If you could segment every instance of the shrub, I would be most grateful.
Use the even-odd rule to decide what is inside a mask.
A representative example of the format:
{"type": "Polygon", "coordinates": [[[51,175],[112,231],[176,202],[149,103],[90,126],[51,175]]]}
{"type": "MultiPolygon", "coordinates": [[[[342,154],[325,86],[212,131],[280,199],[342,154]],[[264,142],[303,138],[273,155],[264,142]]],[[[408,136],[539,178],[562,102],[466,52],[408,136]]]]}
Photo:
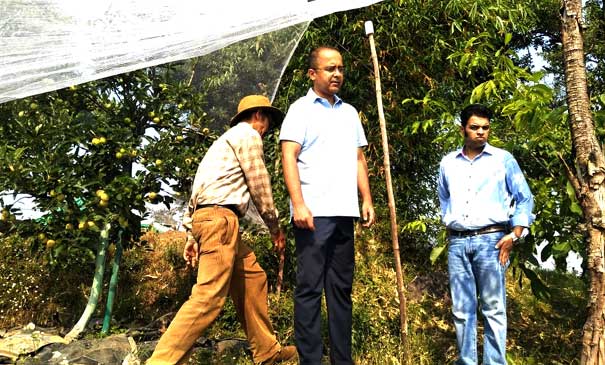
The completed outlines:
{"type": "Polygon", "coordinates": [[[87,289],[92,278],[93,267],[84,266],[76,270],[71,270],[50,266],[42,250],[36,247],[35,238],[23,238],[17,234],[0,238],[0,278],[0,328],[20,326],[29,322],[44,326],[59,326],[68,325],[76,320],[86,302],[87,289]]]}

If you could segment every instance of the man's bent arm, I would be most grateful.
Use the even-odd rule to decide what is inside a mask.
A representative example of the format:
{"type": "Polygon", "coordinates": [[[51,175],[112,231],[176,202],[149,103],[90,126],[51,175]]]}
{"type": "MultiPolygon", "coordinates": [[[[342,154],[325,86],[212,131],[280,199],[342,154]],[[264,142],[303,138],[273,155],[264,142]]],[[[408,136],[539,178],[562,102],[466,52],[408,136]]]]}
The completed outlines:
{"type": "Polygon", "coordinates": [[[358,189],[362,199],[362,217],[364,222],[363,224],[366,228],[374,224],[375,216],[371,194],[370,189],[367,164],[362,148],[359,146],[357,153],[357,161],[358,165],[357,172],[357,181],[358,189]]]}
{"type": "Polygon", "coordinates": [[[289,193],[293,208],[293,220],[295,225],[300,228],[314,230],[313,218],[312,214],[306,205],[303,198],[297,161],[302,146],[296,142],[283,140],[281,143],[282,153],[282,162],[284,173],[284,180],[289,193]]]}
{"type": "Polygon", "coordinates": [[[265,166],[262,142],[259,135],[255,135],[255,138],[242,140],[235,150],[235,153],[238,160],[246,181],[250,195],[261,217],[269,229],[273,238],[280,234],[279,222],[276,210],[274,206],[270,177],[265,166]]]}
{"type": "Polygon", "coordinates": [[[515,209],[511,217],[510,222],[511,226],[518,226],[529,227],[535,218],[532,213],[534,204],[534,199],[526,180],[517,162],[514,158],[510,158],[505,164],[506,172],[506,183],[515,203],[515,209]]]}

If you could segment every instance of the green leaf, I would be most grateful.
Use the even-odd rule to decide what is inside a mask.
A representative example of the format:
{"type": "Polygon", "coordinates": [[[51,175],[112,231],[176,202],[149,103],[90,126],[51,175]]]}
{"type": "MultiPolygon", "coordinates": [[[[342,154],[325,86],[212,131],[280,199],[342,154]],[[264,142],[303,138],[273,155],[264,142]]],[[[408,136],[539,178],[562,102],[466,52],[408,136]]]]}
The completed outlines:
{"type": "Polygon", "coordinates": [[[581,206],[576,202],[572,202],[570,205],[570,210],[574,213],[582,217],[583,213],[581,206]]]}
{"type": "Polygon", "coordinates": [[[537,298],[542,300],[546,300],[550,299],[551,295],[551,291],[549,289],[534,271],[521,264],[520,266],[523,272],[530,281],[530,285],[533,293],[537,298]]]}
{"type": "Polygon", "coordinates": [[[562,255],[560,254],[566,255],[571,249],[571,245],[567,242],[561,242],[557,243],[552,246],[552,250],[553,254],[558,255],[562,255]]]}
{"type": "Polygon", "coordinates": [[[442,244],[444,245],[437,246],[432,249],[430,255],[430,260],[433,265],[439,257],[446,248],[447,248],[447,244],[442,244]]]}
{"type": "Polygon", "coordinates": [[[505,39],[504,41],[505,45],[508,45],[512,39],[512,34],[510,33],[506,33],[505,35],[505,39]]]}
{"type": "Polygon", "coordinates": [[[567,181],[566,186],[566,191],[570,200],[574,200],[576,199],[575,190],[569,181],[567,181]]]}

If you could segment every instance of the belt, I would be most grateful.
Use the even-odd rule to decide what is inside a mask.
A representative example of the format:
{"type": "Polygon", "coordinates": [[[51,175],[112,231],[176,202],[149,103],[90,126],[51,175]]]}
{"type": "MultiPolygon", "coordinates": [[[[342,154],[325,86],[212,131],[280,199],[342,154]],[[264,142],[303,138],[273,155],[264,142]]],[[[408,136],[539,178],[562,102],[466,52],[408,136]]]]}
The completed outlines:
{"type": "Polygon", "coordinates": [[[239,213],[236,206],[234,205],[228,205],[210,204],[199,204],[196,206],[196,210],[206,208],[222,208],[231,210],[235,215],[239,217],[239,213]]]}
{"type": "Polygon", "coordinates": [[[460,231],[449,229],[447,231],[449,237],[463,237],[474,236],[491,233],[499,232],[503,232],[508,230],[508,226],[504,225],[491,225],[475,230],[468,230],[460,231]]]}

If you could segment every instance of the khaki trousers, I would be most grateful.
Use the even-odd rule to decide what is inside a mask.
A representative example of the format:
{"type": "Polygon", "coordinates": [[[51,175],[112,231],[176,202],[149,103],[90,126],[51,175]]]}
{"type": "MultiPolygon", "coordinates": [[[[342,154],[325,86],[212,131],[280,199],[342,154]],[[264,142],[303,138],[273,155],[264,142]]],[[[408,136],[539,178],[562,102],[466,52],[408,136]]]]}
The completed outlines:
{"type": "Polygon", "coordinates": [[[228,294],[232,298],[240,321],[248,339],[255,362],[263,362],[281,350],[268,316],[267,299],[267,283],[266,274],[257,262],[254,252],[240,240],[238,218],[231,210],[221,207],[207,207],[196,210],[192,217],[193,221],[192,232],[194,237],[200,245],[200,252],[197,282],[193,287],[190,298],[184,303],[159,341],[152,356],[147,361],[148,365],[178,364],[187,360],[187,353],[201,334],[216,318],[220,312],[228,294]]]}

